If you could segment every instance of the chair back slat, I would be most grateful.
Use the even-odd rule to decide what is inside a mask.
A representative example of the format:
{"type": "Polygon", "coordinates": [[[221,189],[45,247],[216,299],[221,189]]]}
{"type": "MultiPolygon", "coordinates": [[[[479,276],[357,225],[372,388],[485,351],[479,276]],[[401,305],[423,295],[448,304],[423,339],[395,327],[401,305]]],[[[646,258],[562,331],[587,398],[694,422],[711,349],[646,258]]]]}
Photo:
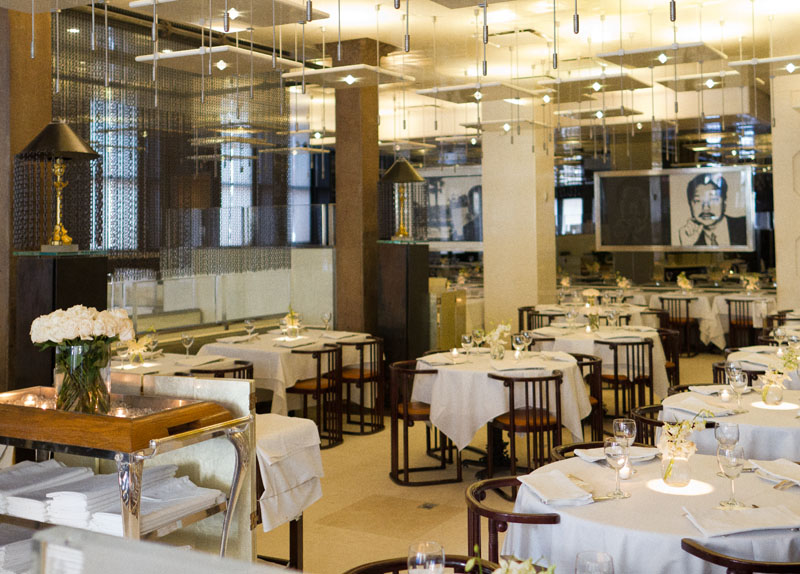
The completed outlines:
{"type": "Polygon", "coordinates": [[[217,378],[253,379],[254,375],[253,366],[252,362],[243,360],[235,360],[232,366],[218,368],[208,367],[204,367],[192,368],[189,372],[190,375],[210,375],[217,378]]]}
{"type": "Polygon", "coordinates": [[[740,347],[752,345],[755,335],[752,314],[754,301],[737,299],[725,299],[728,308],[729,328],[729,335],[728,346],[740,347]]]}

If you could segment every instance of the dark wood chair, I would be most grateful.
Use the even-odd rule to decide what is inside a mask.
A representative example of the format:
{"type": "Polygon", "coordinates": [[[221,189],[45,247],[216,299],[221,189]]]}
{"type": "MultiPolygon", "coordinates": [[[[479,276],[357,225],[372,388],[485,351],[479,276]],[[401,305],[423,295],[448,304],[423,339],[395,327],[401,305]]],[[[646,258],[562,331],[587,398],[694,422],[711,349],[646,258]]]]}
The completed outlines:
{"type": "Polygon", "coordinates": [[[704,546],[699,542],[685,537],[681,542],[681,547],[684,551],[705,561],[726,568],[726,574],[778,573],[785,574],[797,574],[800,570],[800,562],[765,562],[739,558],[719,553],[704,546]]]}
{"type": "Polygon", "coordinates": [[[589,388],[589,398],[592,410],[590,414],[591,434],[593,440],[602,440],[603,436],[603,420],[604,412],[602,392],[602,360],[598,357],[592,355],[577,353],[570,353],[576,360],[584,380],[589,388]]]}
{"type": "Polygon", "coordinates": [[[764,345],[775,346],[779,346],[778,342],[770,335],[758,335],[757,340],[758,344],[764,345]]]}
{"type": "Polygon", "coordinates": [[[536,310],[534,306],[526,306],[518,308],[518,331],[529,330],[544,327],[549,325],[555,317],[563,317],[564,313],[542,313],[536,310]]]}
{"type": "Polygon", "coordinates": [[[314,419],[318,427],[320,438],[323,442],[321,448],[328,448],[338,445],[343,441],[342,430],[342,388],[341,383],[342,361],[342,348],[338,345],[326,344],[320,349],[293,349],[290,353],[309,356],[316,362],[315,376],[308,379],[297,381],[293,386],[286,389],[287,394],[300,394],[303,399],[302,416],[309,419],[309,398],[313,399],[316,403],[315,415],[314,419]]]}
{"type": "Polygon", "coordinates": [[[654,446],[656,442],[657,429],[663,426],[663,421],[659,420],[659,416],[662,410],[662,405],[648,405],[635,408],[631,411],[631,415],[636,423],[636,429],[637,435],[636,442],[649,446],[654,446]]]}
{"type": "Polygon", "coordinates": [[[555,342],[555,337],[550,337],[534,336],[531,344],[529,348],[534,349],[537,345],[541,345],[547,343],[555,342]]]}
{"type": "MultiPolygon", "coordinates": [[[[408,557],[400,557],[396,558],[388,559],[363,564],[347,570],[344,574],[400,574],[408,569],[408,557]]],[[[445,555],[445,568],[452,568],[455,574],[464,574],[467,563],[471,557],[460,555],[445,555]]],[[[487,561],[480,561],[480,568],[477,566],[471,570],[471,574],[490,574],[500,566],[498,564],[487,561]]]]}
{"type": "Polygon", "coordinates": [[[499,532],[506,532],[509,523],[530,524],[556,524],[560,522],[560,515],[556,513],[540,514],[528,514],[496,509],[489,506],[485,501],[488,492],[492,490],[498,490],[502,488],[514,488],[520,485],[517,477],[502,477],[478,481],[468,486],[466,490],[466,494],[468,529],[468,548],[481,548],[481,518],[486,518],[488,522],[488,559],[493,562],[497,562],[499,558],[499,532]]]}
{"type": "Polygon", "coordinates": [[[673,329],[669,329],[659,328],[658,331],[665,357],[665,366],[670,386],[675,386],[680,385],[680,332],[673,329]]]}
{"type": "Polygon", "coordinates": [[[662,307],[668,314],[667,328],[679,331],[681,342],[681,351],[688,356],[694,356],[698,353],[694,344],[699,327],[698,320],[690,316],[689,309],[691,302],[696,300],[696,297],[674,297],[659,296],[662,307]]]}
{"type": "Polygon", "coordinates": [[[690,392],[692,387],[713,386],[710,384],[688,384],[684,385],[680,385],[672,386],[668,389],[668,396],[670,396],[681,393],[686,392],[690,392]]]}
{"type": "Polygon", "coordinates": [[[600,323],[605,326],[626,326],[630,324],[631,314],[624,314],[618,316],[613,324],[610,321],[609,317],[605,315],[601,315],[599,318],[600,323]]]}
{"type": "Polygon", "coordinates": [[[385,378],[383,356],[383,340],[377,337],[370,337],[366,340],[352,342],[338,341],[344,350],[349,347],[355,349],[359,358],[358,363],[350,366],[344,366],[342,370],[342,380],[344,399],[344,406],[346,413],[345,422],[349,425],[355,425],[359,426],[359,431],[343,430],[344,434],[370,434],[384,429],[384,404],[385,378]],[[353,390],[358,390],[358,400],[357,405],[353,400],[353,390]],[[365,403],[365,399],[371,399],[371,405],[365,403]],[[355,407],[356,413],[351,412],[355,407]]]}
{"type": "Polygon", "coordinates": [[[662,328],[666,329],[669,325],[669,313],[663,309],[649,308],[639,313],[643,318],[650,317],[654,317],[657,324],[657,328],[662,328]]]}
{"type": "Polygon", "coordinates": [[[190,376],[200,375],[211,376],[215,378],[253,379],[253,366],[252,362],[243,360],[234,360],[232,365],[224,367],[214,368],[213,366],[194,368],[189,371],[190,376]]]}
{"type": "Polygon", "coordinates": [[[653,389],[653,340],[644,337],[642,341],[630,342],[622,342],[598,340],[595,344],[609,347],[612,354],[612,372],[601,374],[602,384],[614,390],[615,404],[615,415],[628,413],[634,406],[645,404],[645,391],[649,390],[649,399],[651,404],[654,400],[653,389]],[[620,411],[620,396],[622,398],[620,411]]]}
{"type": "Polygon", "coordinates": [[[756,337],[752,316],[754,302],[749,300],[733,299],[725,299],[728,308],[729,330],[728,345],[739,347],[753,345],[756,337]]]}
{"type": "MultiPolygon", "coordinates": [[[[391,463],[390,477],[395,483],[405,486],[422,486],[458,482],[462,482],[462,469],[460,455],[447,437],[440,430],[438,439],[439,451],[436,457],[440,464],[433,466],[410,466],[409,431],[417,422],[428,423],[430,419],[430,405],[411,400],[415,376],[436,375],[436,369],[419,369],[415,360],[397,362],[390,365],[391,463]],[[449,461],[454,461],[456,466],[456,477],[411,481],[411,473],[444,470],[449,461]],[[402,465],[401,463],[400,444],[401,424],[402,426],[402,465]]],[[[428,452],[430,449],[430,442],[428,442],[428,452]]]]}
{"type": "MultiPolygon", "coordinates": [[[[562,424],[561,405],[561,385],[563,381],[563,374],[556,370],[550,376],[536,377],[514,377],[489,373],[489,378],[501,382],[507,390],[508,411],[492,420],[488,425],[488,442],[492,445],[492,429],[498,429],[509,432],[510,470],[512,475],[518,474],[516,455],[516,433],[524,433],[526,446],[525,470],[530,471],[549,462],[551,448],[561,444],[561,428],[562,424]]],[[[489,448],[487,455],[487,477],[492,479],[494,472],[494,449],[489,448]]]]}
{"type": "MultiPolygon", "coordinates": [[[[725,369],[726,362],[716,362],[712,364],[712,376],[713,384],[728,384],[725,369]]],[[[765,374],[765,371],[758,371],[746,370],[742,372],[747,374],[749,383],[752,387],[753,382],[758,379],[759,376],[765,374]]]]}

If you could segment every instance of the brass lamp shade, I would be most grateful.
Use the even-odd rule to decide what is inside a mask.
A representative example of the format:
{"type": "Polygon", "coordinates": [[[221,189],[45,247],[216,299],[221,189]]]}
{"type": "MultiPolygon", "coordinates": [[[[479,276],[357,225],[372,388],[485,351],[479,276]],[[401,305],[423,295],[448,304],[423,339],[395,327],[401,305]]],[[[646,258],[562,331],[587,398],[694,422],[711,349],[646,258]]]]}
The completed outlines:
{"type": "Polygon", "coordinates": [[[381,178],[381,183],[413,183],[424,182],[425,180],[406,159],[401,157],[397,159],[381,178]]]}
{"type": "Polygon", "coordinates": [[[20,154],[24,156],[37,155],[74,160],[91,160],[99,158],[99,154],[92,149],[87,142],[78,135],[64,121],[55,121],[48,124],[28,145],[20,154]]]}

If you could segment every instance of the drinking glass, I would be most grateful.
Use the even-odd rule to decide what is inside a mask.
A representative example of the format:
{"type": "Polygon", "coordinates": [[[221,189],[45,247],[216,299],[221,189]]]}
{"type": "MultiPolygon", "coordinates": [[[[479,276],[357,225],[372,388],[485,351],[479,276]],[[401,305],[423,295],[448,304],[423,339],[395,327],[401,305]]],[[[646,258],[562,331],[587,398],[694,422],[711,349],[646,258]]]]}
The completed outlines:
{"type": "Polygon", "coordinates": [[[715,429],[715,437],[720,446],[733,446],[737,444],[739,439],[739,428],[737,423],[725,422],[717,422],[715,429]]]}
{"type": "Polygon", "coordinates": [[[252,337],[253,333],[255,329],[255,325],[253,321],[249,319],[248,319],[244,321],[244,325],[246,330],[249,337],[252,337]]]}
{"type": "Polygon", "coordinates": [[[798,350],[798,346],[800,346],[800,336],[799,336],[795,334],[791,334],[793,335],[789,335],[787,339],[788,341],[789,346],[795,350],[798,350]]]}
{"type": "Polygon", "coordinates": [[[189,350],[194,342],[194,336],[188,333],[182,333],[181,337],[181,341],[186,350],[186,356],[189,357],[189,350]]]}
{"type": "Polygon", "coordinates": [[[743,409],[741,401],[741,396],[748,383],[748,378],[745,372],[740,372],[728,379],[728,383],[736,395],[737,397],[737,406],[734,413],[739,414],[747,412],[747,410],[743,409]]]}
{"type": "Polygon", "coordinates": [[[719,508],[728,509],[737,509],[745,506],[735,499],[735,492],[734,481],[740,474],[744,466],[745,460],[743,449],[739,444],[734,446],[726,447],[720,446],[717,451],[717,458],[719,466],[726,477],[730,479],[731,487],[731,495],[728,500],[720,502],[719,508]]]}
{"type": "Polygon", "coordinates": [[[611,307],[607,310],[607,314],[608,322],[609,326],[617,326],[618,309],[611,307]]]}
{"type": "Polygon", "coordinates": [[[558,305],[562,305],[564,301],[565,297],[565,293],[563,289],[559,289],[557,292],[557,303],[558,305]]]}
{"type": "Polygon", "coordinates": [[[786,341],[787,337],[786,331],[783,327],[779,326],[773,331],[773,339],[777,342],[779,347],[786,341]]]}
{"type": "Polygon", "coordinates": [[[521,332],[526,344],[526,347],[529,351],[533,341],[534,337],[532,331],[528,330],[525,330],[521,332]]]}
{"type": "MultiPolygon", "coordinates": [[[[626,418],[618,418],[613,420],[612,426],[614,435],[618,439],[626,441],[628,448],[633,444],[636,436],[636,424],[635,420],[626,418]]],[[[628,476],[636,473],[636,470],[632,468],[629,456],[624,468],[628,469],[628,476]]]]}
{"type": "Polygon", "coordinates": [[[283,318],[281,318],[279,322],[279,325],[282,336],[286,336],[287,335],[288,327],[288,323],[287,319],[283,318]]]}
{"type": "Polygon", "coordinates": [[[613,560],[611,556],[602,552],[587,551],[578,553],[576,557],[575,570],[575,574],[614,574],[613,560]]]}
{"type": "Polygon", "coordinates": [[[330,322],[332,318],[332,313],[330,312],[324,312],[321,314],[321,318],[323,322],[325,330],[330,330],[330,322]]]}
{"type": "Polygon", "coordinates": [[[465,352],[468,357],[470,353],[470,350],[474,344],[473,339],[471,334],[463,334],[461,337],[461,345],[465,352]]]}
{"type": "Polygon", "coordinates": [[[615,470],[616,476],[616,483],[615,490],[607,495],[612,498],[620,499],[629,497],[630,493],[623,492],[620,487],[620,469],[625,466],[628,459],[628,448],[627,439],[620,439],[616,437],[605,438],[604,445],[604,451],[607,463],[615,470]]]}
{"type": "Polygon", "coordinates": [[[607,291],[602,293],[601,298],[601,304],[606,307],[610,305],[611,300],[608,292],[607,291]]]}
{"type": "Polygon", "coordinates": [[[150,333],[148,346],[148,350],[152,353],[156,351],[158,344],[158,333],[154,331],[150,333]]]}
{"type": "Polygon", "coordinates": [[[476,347],[481,347],[481,346],[485,339],[485,333],[483,329],[474,329],[472,332],[472,337],[476,347]]]}
{"type": "Polygon", "coordinates": [[[412,544],[409,548],[407,565],[409,574],[442,574],[444,571],[445,556],[443,547],[439,543],[432,541],[422,541],[412,544]]]}
{"type": "Polygon", "coordinates": [[[729,378],[737,374],[742,372],[741,364],[737,361],[730,361],[725,363],[725,370],[726,374],[729,378]]]}
{"type": "Polygon", "coordinates": [[[570,307],[566,314],[567,320],[569,326],[574,326],[574,323],[576,318],[578,314],[578,312],[574,307],[570,307]]]}
{"type": "Polygon", "coordinates": [[[527,345],[526,341],[524,336],[520,334],[516,334],[512,336],[512,345],[515,351],[517,351],[519,355],[524,351],[527,345]]]}

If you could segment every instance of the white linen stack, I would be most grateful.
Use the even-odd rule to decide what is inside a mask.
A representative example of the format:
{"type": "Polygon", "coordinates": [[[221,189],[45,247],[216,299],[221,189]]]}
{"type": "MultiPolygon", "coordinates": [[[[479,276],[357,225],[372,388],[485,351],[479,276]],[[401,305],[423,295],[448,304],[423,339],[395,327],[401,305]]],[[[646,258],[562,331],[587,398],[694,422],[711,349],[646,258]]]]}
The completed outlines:
{"type": "Polygon", "coordinates": [[[293,418],[275,414],[263,414],[256,417],[256,448],[261,476],[265,491],[259,501],[264,531],[269,531],[300,516],[306,508],[321,498],[322,492],[320,479],[323,475],[319,434],[316,424],[309,419],[293,418]]]}
{"type": "Polygon", "coordinates": [[[5,574],[10,573],[19,574],[30,571],[32,559],[32,537],[36,530],[5,524],[0,529],[0,574],[5,574]]]}
{"type": "MultiPolygon", "coordinates": [[[[140,508],[140,530],[144,534],[165,526],[177,519],[225,500],[225,496],[221,491],[196,486],[186,476],[164,480],[142,492],[140,508]]],[[[123,531],[121,509],[118,501],[101,511],[93,513],[89,525],[89,529],[97,532],[122,537],[123,531]]]]}
{"type": "MultiPolygon", "coordinates": [[[[92,513],[119,503],[119,493],[118,478],[116,474],[105,474],[91,477],[68,485],[63,489],[56,491],[50,488],[46,495],[47,499],[46,505],[47,519],[52,523],[81,528],[88,528],[92,513]]],[[[142,479],[142,492],[147,493],[149,489],[173,477],[177,471],[177,465],[163,465],[144,468],[142,479]]]]}
{"type": "Polygon", "coordinates": [[[593,495],[578,486],[559,470],[535,472],[527,475],[516,477],[519,481],[534,492],[541,500],[545,504],[556,506],[575,506],[593,503],[593,495]]]}
{"type": "Polygon", "coordinates": [[[0,513],[8,513],[8,497],[46,487],[54,487],[87,477],[93,473],[90,469],[83,467],[67,467],[53,459],[40,463],[24,462],[0,471],[0,513]]]}

